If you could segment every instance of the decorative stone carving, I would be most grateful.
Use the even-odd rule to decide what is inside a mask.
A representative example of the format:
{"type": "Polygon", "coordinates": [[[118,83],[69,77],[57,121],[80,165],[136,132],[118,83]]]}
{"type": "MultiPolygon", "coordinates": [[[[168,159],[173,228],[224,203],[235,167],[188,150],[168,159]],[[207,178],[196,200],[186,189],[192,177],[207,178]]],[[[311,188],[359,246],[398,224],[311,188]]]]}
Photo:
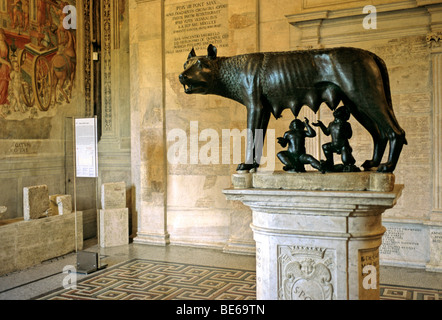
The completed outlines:
{"type": "Polygon", "coordinates": [[[103,21],[103,45],[102,49],[103,65],[103,85],[104,89],[103,100],[103,131],[108,132],[112,132],[112,75],[112,59],[111,61],[112,39],[111,33],[112,31],[112,24],[111,18],[112,16],[111,9],[112,11],[111,0],[104,0],[102,5],[103,15],[102,13],[103,21]]]}
{"type": "Polygon", "coordinates": [[[92,50],[91,27],[91,0],[83,0],[83,9],[84,19],[83,23],[84,33],[84,48],[83,46],[84,54],[84,87],[85,109],[85,114],[87,117],[91,117],[94,111],[92,107],[93,106],[92,97],[92,92],[93,88],[92,81],[92,50]]]}
{"type": "Polygon", "coordinates": [[[430,48],[441,47],[442,32],[432,32],[426,36],[426,41],[428,45],[430,48]]]}
{"type": "Polygon", "coordinates": [[[294,246],[283,246],[279,248],[280,255],[278,259],[279,271],[280,277],[278,281],[279,299],[284,300],[332,300],[333,296],[332,271],[335,266],[335,252],[326,248],[316,247],[294,246]]]}

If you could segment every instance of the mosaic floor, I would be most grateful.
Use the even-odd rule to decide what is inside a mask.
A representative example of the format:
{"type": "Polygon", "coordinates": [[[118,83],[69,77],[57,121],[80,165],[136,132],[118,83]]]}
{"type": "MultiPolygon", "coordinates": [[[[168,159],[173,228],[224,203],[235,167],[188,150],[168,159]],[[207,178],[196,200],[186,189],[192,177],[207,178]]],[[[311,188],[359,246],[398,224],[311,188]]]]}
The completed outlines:
{"type": "Polygon", "coordinates": [[[83,299],[90,300],[251,300],[255,299],[255,272],[251,271],[191,265],[179,263],[162,262],[139,259],[135,259],[112,267],[96,276],[92,275],[77,284],[77,288],[57,291],[36,299],[45,300],[83,299]]]}
{"type": "Polygon", "coordinates": [[[405,287],[401,286],[383,285],[381,283],[380,288],[381,300],[442,300],[442,290],[419,288],[405,287]]]}
{"type": "MultiPolygon", "coordinates": [[[[39,300],[252,300],[256,299],[255,290],[255,272],[251,271],[235,269],[202,266],[179,263],[153,261],[142,259],[133,259],[92,274],[79,282],[74,289],[60,289],[35,298],[39,300]]],[[[442,290],[438,290],[385,285],[381,285],[381,300],[442,300],[442,290]]]]}

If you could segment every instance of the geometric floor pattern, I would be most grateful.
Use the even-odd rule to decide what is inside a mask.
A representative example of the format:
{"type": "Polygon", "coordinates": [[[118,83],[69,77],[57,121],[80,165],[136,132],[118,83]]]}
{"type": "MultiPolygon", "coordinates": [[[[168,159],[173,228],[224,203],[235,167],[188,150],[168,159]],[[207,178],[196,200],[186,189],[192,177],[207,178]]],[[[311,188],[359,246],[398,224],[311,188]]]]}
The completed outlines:
{"type": "Polygon", "coordinates": [[[135,259],[111,267],[100,272],[96,276],[92,275],[78,282],[75,289],[62,289],[35,299],[42,300],[175,300],[255,300],[256,284],[255,272],[251,271],[212,267],[191,265],[180,263],[161,262],[142,259],[135,259]]]}
{"type": "MultiPolygon", "coordinates": [[[[256,277],[254,271],[194,265],[138,259],[133,259],[100,271],[85,278],[76,284],[76,288],[68,289],[60,289],[35,298],[39,300],[256,300],[256,277]]],[[[442,291],[438,290],[385,285],[380,285],[381,300],[442,300],[442,291]]]]}
{"type": "Polygon", "coordinates": [[[429,289],[421,288],[413,288],[400,286],[384,285],[381,284],[380,287],[381,300],[442,300],[442,290],[429,289]]]}

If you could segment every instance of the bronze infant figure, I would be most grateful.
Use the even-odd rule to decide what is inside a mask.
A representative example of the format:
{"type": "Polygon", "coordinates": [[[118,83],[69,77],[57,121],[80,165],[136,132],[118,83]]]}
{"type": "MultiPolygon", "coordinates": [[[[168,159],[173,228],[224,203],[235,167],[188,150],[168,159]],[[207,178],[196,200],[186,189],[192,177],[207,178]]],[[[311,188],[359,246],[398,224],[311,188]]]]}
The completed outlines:
{"type": "Polygon", "coordinates": [[[323,170],[334,172],[358,172],[361,170],[355,166],[356,161],[352,154],[352,149],[349,143],[349,140],[352,136],[352,129],[349,122],[350,114],[348,110],[344,105],[335,110],[333,113],[335,119],[326,127],[320,120],[316,123],[312,123],[313,126],[320,127],[323,133],[327,136],[331,136],[332,141],[323,145],[322,148],[326,159],[324,163],[321,163],[323,170]],[[341,156],[342,164],[335,165],[333,156],[334,152],[341,156]]]}
{"type": "Polygon", "coordinates": [[[298,119],[293,120],[290,124],[289,131],[285,132],[284,136],[278,138],[278,142],[282,147],[286,147],[288,144],[288,150],[279,152],[277,156],[284,165],[283,170],[290,172],[306,172],[304,165],[309,164],[314,168],[324,173],[325,172],[320,162],[312,156],[306,153],[305,142],[305,138],[308,137],[312,138],[316,136],[315,130],[311,127],[307,118],[306,117],[304,122],[298,119]]]}

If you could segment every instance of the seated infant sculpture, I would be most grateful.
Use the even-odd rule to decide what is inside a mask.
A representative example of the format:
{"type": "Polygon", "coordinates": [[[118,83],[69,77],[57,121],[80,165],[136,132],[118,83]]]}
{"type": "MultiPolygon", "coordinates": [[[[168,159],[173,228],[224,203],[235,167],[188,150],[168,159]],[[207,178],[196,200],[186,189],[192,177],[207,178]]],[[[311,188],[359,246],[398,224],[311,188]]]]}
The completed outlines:
{"type": "MultiPolygon", "coordinates": [[[[366,161],[361,165],[364,169],[369,170],[377,167],[378,172],[394,172],[403,146],[406,142],[404,130],[400,127],[393,111],[388,73],[386,66],[382,59],[368,51],[349,47],[283,52],[254,53],[228,57],[218,57],[216,47],[209,44],[206,56],[197,56],[192,48],[184,67],[184,71],[179,75],[179,79],[184,88],[186,94],[213,94],[232,99],[246,106],[247,110],[247,127],[255,136],[255,130],[262,129],[265,136],[271,113],[276,118],[280,117],[283,110],[289,108],[296,118],[304,104],[316,112],[324,101],[331,110],[335,110],[342,101],[349,111],[371,134],[374,145],[372,159],[366,161]],[[388,142],[391,144],[387,163],[380,164],[388,142]]],[[[245,162],[239,165],[237,170],[250,170],[259,167],[261,150],[255,150],[255,143],[248,142],[245,162]]]]}
{"type": "Polygon", "coordinates": [[[320,162],[312,156],[306,153],[305,142],[305,138],[308,137],[312,138],[316,136],[314,129],[310,126],[307,118],[305,118],[305,123],[298,119],[293,120],[290,125],[290,131],[285,132],[284,136],[278,138],[278,142],[282,147],[286,147],[288,144],[288,150],[279,152],[277,156],[284,165],[283,170],[291,172],[305,172],[304,164],[309,164],[320,171],[324,172],[320,162]]]}

